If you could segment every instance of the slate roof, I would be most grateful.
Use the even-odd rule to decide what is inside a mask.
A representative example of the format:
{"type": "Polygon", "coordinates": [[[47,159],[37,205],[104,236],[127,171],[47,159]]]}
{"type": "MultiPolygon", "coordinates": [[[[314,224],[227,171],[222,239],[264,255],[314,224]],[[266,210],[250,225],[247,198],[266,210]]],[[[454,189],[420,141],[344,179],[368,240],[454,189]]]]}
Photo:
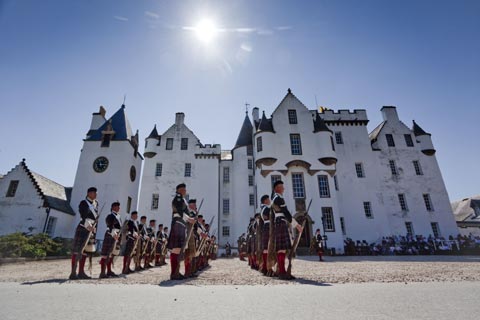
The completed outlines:
{"type": "Polygon", "coordinates": [[[159,136],[156,126],[156,124],[150,134],[146,139],[153,138],[154,138],[158,139],[159,137],[159,136]]]}
{"type": "Polygon", "coordinates": [[[88,132],[90,134],[86,140],[89,141],[101,141],[102,137],[102,131],[105,131],[107,127],[111,124],[112,128],[115,133],[112,140],[130,140],[132,136],[132,131],[128,120],[125,113],[125,105],[122,105],[120,109],[100,127],[96,130],[88,132]]]}
{"type": "Polygon", "coordinates": [[[70,200],[71,196],[72,188],[67,188],[41,175],[30,170],[27,166],[24,160],[20,164],[22,165],[33,184],[37,191],[40,195],[44,201],[44,206],[72,215],[76,215],[75,214],[70,205],[70,200]]]}
{"type": "Polygon", "coordinates": [[[314,133],[327,131],[333,133],[333,131],[329,129],[324,120],[320,116],[318,112],[316,112],[316,118],[313,120],[314,124],[314,133]]]}
{"type": "Polygon", "coordinates": [[[252,124],[248,116],[248,114],[246,114],[238,137],[234,148],[245,146],[253,145],[253,137],[252,139],[253,128],[252,124]]]}
{"type": "Polygon", "coordinates": [[[257,131],[270,132],[275,132],[273,126],[272,119],[267,119],[265,115],[265,112],[263,111],[262,117],[259,123],[257,131]]]}
{"type": "Polygon", "coordinates": [[[432,134],[425,132],[413,119],[413,126],[412,131],[413,131],[415,136],[430,135],[432,134]]]}
{"type": "Polygon", "coordinates": [[[369,137],[372,142],[376,141],[378,137],[386,123],[386,121],[384,121],[378,125],[369,135],[369,137]]]}

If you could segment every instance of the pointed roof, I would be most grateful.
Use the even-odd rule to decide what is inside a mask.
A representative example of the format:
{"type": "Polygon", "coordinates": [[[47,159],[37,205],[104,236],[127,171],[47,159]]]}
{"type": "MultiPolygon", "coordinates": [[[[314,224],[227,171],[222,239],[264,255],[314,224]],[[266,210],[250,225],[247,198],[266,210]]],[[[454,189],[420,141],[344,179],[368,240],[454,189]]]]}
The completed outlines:
{"type": "Polygon", "coordinates": [[[154,138],[157,139],[159,138],[159,135],[155,124],[154,127],[150,134],[146,139],[154,138]]]}
{"type": "Polygon", "coordinates": [[[314,126],[314,133],[321,132],[327,132],[333,133],[333,131],[329,129],[324,120],[320,116],[317,110],[316,114],[316,118],[313,120],[314,126]]]}
{"type": "Polygon", "coordinates": [[[413,126],[412,131],[413,131],[415,136],[430,135],[432,134],[425,132],[413,119],[413,126]]]}
{"type": "Polygon", "coordinates": [[[234,148],[245,146],[253,145],[253,141],[252,137],[253,127],[247,113],[246,113],[244,121],[238,137],[234,148]]]}
{"type": "Polygon", "coordinates": [[[263,111],[262,117],[259,123],[257,131],[266,132],[275,132],[273,127],[272,120],[273,119],[267,119],[265,115],[265,111],[263,111]]]}
{"type": "Polygon", "coordinates": [[[132,132],[129,121],[126,116],[125,109],[125,105],[122,105],[120,109],[108,119],[105,123],[92,133],[86,140],[91,141],[100,141],[102,138],[102,131],[110,131],[111,128],[115,133],[111,140],[130,140],[132,136],[132,132]]]}
{"type": "Polygon", "coordinates": [[[386,125],[387,121],[382,121],[369,135],[369,137],[372,142],[372,143],[376,141],[384,126],[386,125]]]}

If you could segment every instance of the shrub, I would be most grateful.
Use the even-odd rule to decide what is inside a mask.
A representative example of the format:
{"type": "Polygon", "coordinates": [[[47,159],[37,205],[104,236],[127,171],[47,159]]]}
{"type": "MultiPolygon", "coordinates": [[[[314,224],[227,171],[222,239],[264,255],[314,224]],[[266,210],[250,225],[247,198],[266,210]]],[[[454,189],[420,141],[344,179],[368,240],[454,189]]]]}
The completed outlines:
{"type": "Polygon", "coordinates": [[[63,248],[62,242],[55,241],[46,234],[27,235],[20,233],[13,233],[13,234],[2,236],[0,238],[0,257],[29,257],[34,258],[57,255],[62,252],[63,248]]]}

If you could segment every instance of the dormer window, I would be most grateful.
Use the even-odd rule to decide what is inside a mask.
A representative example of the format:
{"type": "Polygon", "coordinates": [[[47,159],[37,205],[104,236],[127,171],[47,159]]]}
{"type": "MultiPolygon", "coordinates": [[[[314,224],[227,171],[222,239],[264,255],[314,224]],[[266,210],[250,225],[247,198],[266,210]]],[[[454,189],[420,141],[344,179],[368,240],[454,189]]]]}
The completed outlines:
{"type": "Polygon", "coordinates": [[[387,145],[390,147],[395,147],[395,144],[394,139],[392,134],[386,134],[387,145]]]}
{"type": "Polygon", "coordinates": [[[110,141],[111,141],[113,136],[115,133],[115,131],[114,131],[110,120],[105,128],[106,129],[102,131],[102,140],[101,147],[109,147],[110,145],[110,141]]]}
{"type": "Polygon", "coordinates": [[[290,124],[296,124],[298,123],[296,110],[288,110],[289,125],[290,124]]]}

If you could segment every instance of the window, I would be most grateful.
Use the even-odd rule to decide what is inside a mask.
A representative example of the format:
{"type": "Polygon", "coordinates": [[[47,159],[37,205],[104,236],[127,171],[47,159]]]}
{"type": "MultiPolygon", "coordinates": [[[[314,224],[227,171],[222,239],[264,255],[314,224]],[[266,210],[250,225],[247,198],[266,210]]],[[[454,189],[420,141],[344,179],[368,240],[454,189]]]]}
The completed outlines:
{"type": "Polygon", "coordinates": [[[173,150],[173,138],[167,138],[166,145],[166,150],[173,150]]]}
{"type": "Polygon", "coordinates": [[[414,231],[412,222],[405,222],[406,230],[407,231],[407,235],[414,236],[414,231]]]}
{"type": "Polygon", "coordinates": [[[389,160],[389,164],[392,175],[396,176],[397,174],[398,176],[398,173],[395,161],[393,160],[389,160]]]}
{"type": "Polygon", "coordinates": [[[364,178],[365,176],[364,172],[363,165],[362,163],[356,163],[355,165],[357,177],[360,178],[364,178]]]}
{"type": "Polygon", "coordinates": [[[250,175],[248,177],[248,184],[249,186],[253,186],[254,182],[253,184],[253,177],[254,176],[250,175]]]}
{"type": "Polygon", "coordinates": [[[274,182],[275,183],[277,181],[281,180],[281,176],[279,175],[271,175],[271,187],[273,191],[274,182]]]}
{"type": "Polygon", "coordinates": [[[162,163],[157,163],[156,165],[155,176],[162,176],[162,171],[163,167],[162,163]]]}
{"type": "Polygon", "coordinates": [[[301,139],[299,134],[290,134],[291,151],[292,155],[300,155],[302,154],[301,139]]]}
{"type": "Polygon", "coordinates": [[[363,202],[363,204],[365,215],[367,218],[372,219],[373,217],[372,213],[371,204],[370,202],[363,202]]]}
{"type": "Polygon", "coordinates": [[[407,147],[414,147],[413,139],[412,138],[410,134],[405,134],[404,136],[407,147]]]}
{"type": "Polygon", "coordinates": [[[320,196],[320,198],[330,198],[330,193],[328,180],[328,176],[326,175],[319,175],[318,177],[318,181],[320,196]]]}
{"type": "Polygon", "coordinates": [[[346,231],[344,218],[342,217],[340,217],[340,221],[342,233],[344,235],[346,235],[346,231]]]}
{"type": "Polygon", "coordinates": [[[432,212],[434,211],[433,205],[431,199],[430,194],[423,194],[423,197],[427,211],[432,212]]]}
{"type": "Polygon", "coordinates": [[[263,151],[263,146],[262,137],[257,137],[256,141],[257,147],[257,152],[259,152],[263,151]]]}
{"type": "Polygon", "coordinates": [[[431,226],[433,233],[433,234],[435,238],[439,238],[441,235],[438,223],[436,222],[431,222],[431,226]]]}
{"type": "Polygon", "coordinates": [[[394,139],[392,134],[386,134],[386,138],[388,146],[391,147],[395,147],[395,144],[394,139]]]}
{"type": "Polygon", "coordinates": [[[185,177],[191,177],[191,163],[186,163],[185,166],[185,177]]]}
{"type": "Polygon", "coordinates": [[[252,145],[248,145],[247,148],[247,155],[251,155],[249,156],[253,155],[253,147],[252,145]]]}
{"type": "Polygon", "coordinates": [[[408,208],[406,199],[405,194],[398,194],[398,197],[400,205],[402,211],[408,211],[408,208]]]}
{"type": "Polygon", "coordinates": [[[129,213],[130,213],[131,209],[132,199],[131,197],[128,197],[127,200],[126,212],[129,213]]]}
{"type": "Polygon", "coordinates": [[[416,173],[416,175],[423,175],[423,171],[422,169],[419,161],[413,161],[413,165],[416,173]]]}
{"type": "Polygon", "coordinates": [[[154,210],[158,209],[159,205],[159,194],[152,194],[152,196],[151,209],[154,210]]]}
{"type": "Polygon", "coordinates": [[[337,190],[338,192],[339,188],[337,176],[334,176],[334,180],[335,190],[337,190]]]}
{"type": "Polygon", "coordinates": [[[230,203],[229,199],[223,199],[223,214],[229,214],[230,212],[230,203]]]}
{"type": "Polygon", "coordinates": [[[252,159],[248,159],[248,169],[253,169],[253,160],[252,159]]]}
{"type": "Polygon", "coordinates": [[[51,237],[55,236],[54,235],[56,225],[57,221],[57,218],[55,217],[49,216],[45,232],[47,234],[51,237]]]}
{"type": "Polygon", "coordinates": [[[19,180],[13,180],[11,181],[10,182],[9,187],[7,192],[6,197],[14,197],[16,193],[19,184],[19,180]]]}
{"type": "Polygon", "coordinates": [[[223,182],[225,183],[229,183],[230,181],[230,172],[229,167],[224,167],[223,170],[223,182]]]}
{"type": "Polygon", "coordinates": [[[296,110],[288,110],[288,116],[290,125],[291,124],[296,124],[298,123],[296,110]]]}
{"type": "Polygon", "coordinates": [[[337,144],[343,144],[343,141],[342,132],[335,132],[335,139],[337,144]]]}
{"type": "Polygon", "coordinates": [[[293,197],[296,199],[301,198],[305,198],[305,189],[304,185],[303,174],[301,173],[292,173],[292,179],[293,197]]]}
{"type": "Polygon", "coordinates": [[[230,227],[228,226],[223,226],[222,229],[222,236],[225,237],[229,237],[230,235],[230,227]]]}
{"type": "Polygon", "coordinates": [[[326,232],[335,232],[335,227],[334,222],[333,211],[331,207],[322,207],[322,220],[325,233],[326,232]]]}
{"type": "Polygon", "coordinates": [[[181,138],[181,150],[188,150],[188,138],[181,138]]]}
{"type": "Polygon", "coordinates": [[[102,147],[109,147],[110,145],[111,138],[111,134],[104,134],[102,138],[101,148],[102,147]]]}
{"type": "Polygon", "coordinates": [[[335,146],[334,141],[332,136],[330,136],[331,145],[332,149],[332,151],[335,151],[335,146]]]}
{"type": "Polygon", "coordinates": [[[255,199],[254,194],[250,194],[249,197],[249,204],[250,206],[254,206],[255,204],[255,199]]]}

